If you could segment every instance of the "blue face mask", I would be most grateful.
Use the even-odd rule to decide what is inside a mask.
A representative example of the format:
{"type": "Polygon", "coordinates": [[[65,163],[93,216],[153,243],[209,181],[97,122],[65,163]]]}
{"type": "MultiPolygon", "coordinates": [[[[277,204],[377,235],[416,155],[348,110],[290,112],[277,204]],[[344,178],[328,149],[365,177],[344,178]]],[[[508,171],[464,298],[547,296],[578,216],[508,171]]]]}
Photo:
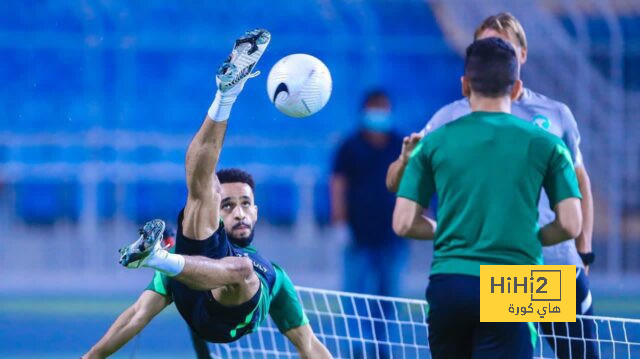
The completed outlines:
{"type": "Polygon", "coordinates": [[[369,109],[364,112],[362,120],[362,125],[365,129],[376,132],[389,132],[392,128],[393,123],[390,112],[388,110],[374,109],[369,109]]]}

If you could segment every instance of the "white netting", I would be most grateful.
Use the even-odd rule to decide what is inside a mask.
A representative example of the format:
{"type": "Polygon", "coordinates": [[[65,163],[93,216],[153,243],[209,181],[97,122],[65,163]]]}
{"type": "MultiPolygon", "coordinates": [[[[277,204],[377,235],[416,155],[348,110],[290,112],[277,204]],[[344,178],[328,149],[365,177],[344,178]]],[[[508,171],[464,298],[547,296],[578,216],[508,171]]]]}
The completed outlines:
{"type": "MultiPolygon", "coordinates": [[[[428,330],[426,322],[428,309],[426,301],[365,295],[298,287],[298,292],[314,332],[336,358],[430,358],[428,342],[428,330]]],[[[588,339],[584,328],[579,333],[570,332],[573,345],[565,345],[570,358],[584,357],[576,355],[575,349],[581,346],[593,345],[600,358],[640,358],[640,320],[616,318],[579,316],[578,321],[584,324],[579,327],[586,328],[592,324],[595,329],[595,339],[588,339]]],[[[297,353],[295,349],[269,319],[257,332],[246,336],[237,342],[221,345],[210,345],[213,358],[298,358],[297,353]]],[[[535,352],[535,358],[555,358],[554,352],[549,345],[549,340],[560,348],[568,339],[566,323],[551,329],[551,334],[542,334],[540,327],[535,352]]]]}
{"type": "MultiPolygon", "coordinates": [[[[379,357],[413,358],[429,356],[426,319],[427,315],[426,301],[372,296],[298,287],[297,290],[314,332],[336,358],[375,358],[379,357]]],[[[211,345],[213,357],[228,358],[284,358],[297,357],[295,349],[269,319],[257,332],[247,336],[236,342],[225,345],[211,345]]]]}
{"type": "Polygon", "coordinates": [[[551,330],[545,334],[541,329],[542,323],[538,324],[538,344],[535,351],[536,358],[556,358],[550,344],[564,354],[559,357],[573,358],[640,358],[640,320],[597,316],[578,316],[575,327],[571,329],[567,323],[556,323],[552,327],[551,323],[547,323],[551,330]],[[589,336],[590,328],[593,334],[589,336]]]}

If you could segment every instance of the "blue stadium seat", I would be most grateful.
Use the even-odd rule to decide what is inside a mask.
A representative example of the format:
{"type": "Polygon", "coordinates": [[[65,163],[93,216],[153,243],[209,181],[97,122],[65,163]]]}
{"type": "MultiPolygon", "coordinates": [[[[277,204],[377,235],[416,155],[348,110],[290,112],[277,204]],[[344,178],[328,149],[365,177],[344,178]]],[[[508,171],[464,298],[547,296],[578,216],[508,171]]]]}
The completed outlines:
{"type": "Polygon", "coordinates": [[[275,225],[288,226],[294,224],[298,210],[300,205],[299,200],[299,194],[296,186],[292,182],[284,180],[274,180],[276,179],[256,184],[256,202],[259,207],[259,213],[260,219],[275,225]]]}
{"type": "Polygon", "coordinates": [[[372,9],[378,18],[379,26],[384,28],[386,33],[401,35],[434,35],[441,36],[441,31],[435,21],[425,21],[425,19],[432,19],[433,15],[430,7],[419,1],[381,1],[372,4],[372,9]],[[402,21],[398,20],[400,14],[402,21]]]}
{"type": "Polygon", "coordinates": [[[3,163],[8,162],[9,158],[10,148],[6,145],[0,145],[0,163],[3,163]]]}
{"type": "Polygon", "coordinates": [[[66,146],[59,149],[59,154],[57,160],[67,163],[83,163],[87,161],[91,158],[91,153],[88,149],[83,146],[66,146]]]}
{"type": "Polygon", "coordinates": [[[49,225],[61,220],[67,220],[73,222],[77,222],[80,216],[82,195],[81,194],[80,187],[76,181],[60,181],[36,179],[30,179],[15,184],[16,194],[16,214],[28,224],[39,225],[49,225]]]}
{"type": "Polygon", "coordinates": [[[328,181],[326,179],[322,181],[319,181],[315,184],[314,189],[313,197],[314,199],[313,203],[314,217],[316,223],[320,226],[325,226],[330,224],[330,208],[331,202],[330,198],[329,185],[328,181]]]}
{"type": "Polygon", "coordinates": [[[125,214],[132,220],[140,224],[152,219],[157,218],[164,220],[169,223],[175,223],[179,212],[184,206],[187,194],[186,184],[182,181],[176,182],[141,181],[127,186],[125,204],[125,214]]]}
{"type": "Polygon", "coordinates": [[[87,150],[89,152],[90,160],[95,161],[101,161],[109,163],[115,161],[118,157],[118,152],[115,148],[108,146],[101,146],[103,147],[98,147],[87,150]]]}
{"type": "MultiPolygon", "coordinates": [[[[436,108],[459,95],[456,77],[461,71],[461,60],[446,46],[428,3],[411,1],[334,2],[329,12],[319,2],[274,1],[277,12],[266,10],[263,1],[249,0],[229,5],[228,11],[220,13],[218,3],[200,2],[186,6],[176,3],[109,2],[94,9],[91,16],[64,2],[28,1],[0,8],[0,28],[11,30],[47,31],[56,35],[47,46],[6,48],[0,52],[7,65],[0,68],[0,98],[20,98],[19,102],[0,100],[4,113],[0,123],[0,132],[23,134],[37,132],[64,134],[96,128],[169,134],[194,134],[214,94],[214,75],[218,64],[229,52],[232,39],[243,31],[258,24],[271,30],[275,39],[258,66],[264,74],[248,84],[234,108],[228,138],[242,137],[284,144],[262,147],[256,152],[250,145],[226,148],[222,161],[233,164],[302,165],[325,169],[333,152],[332,148],[289,145],[285,142],[327,142],[343,136],[358,124],[360,95],[371,86],[381,84],[390,90],[401,131],[406,132],[419,128],[436,108]],[[299,120],[288,118],[276,110],[267,97],[264,85],[269,68],[282,57],[294,52],[307,52],[322,59],[331,70],[334,81],[332,98],[321,112],[308,119],[299,120]],[[86,47],[55,43],[56,39],[82,31],[87,23],[93,23],[95,15],[99,26],[96,48],[88,53],[86,47]],[[122,30],[135,39],[130,57],[120,46],[122,30]],[[366,46],[376,43],[377,60],[359,48],[360,42],[368,40],[366,46]],[[375,17],[376,26],[363,28],[362,11],[375,17]],[[251,21],[230,15],[238,12],[255,14],[251,21]],[[398,82],[396,78],[415,78],[429,81],[398,82]],[[403,44],[389,43],[396,40],[406,42],[410,51],[400,51],[403,44]],[[415,43],[437,51],[415,51],[415,43]],[[374,62],[379,71],[372,75],[367,69],[374,62]],[[210,22],[210,14],[216,12],[216,22],[210,22]],[[303,39],[312,39],[300,48],[303,39]]],[[[140,163],[183,162],[186,142],[181,150],[164,150],[161,145],[126,149],[42,146],[9,147],[0,160],[36,165],[47,163],[81,163],[89,161],[140,163]]],[[[275,180],[264,185],[270,190],[257,189],[264,194],[276,191],[260,200],[265,207],[261,214],[274,223],[293,223],[299,204],[299,196],[292,183],[275,180]]],[[[154,183],[142,182],[128,187],[135,195],[127,196],[127,215],[136,220],[146,220],[158,211],[140,200],[140,193],[152,192],[154,183]]],[[[112,186],[106,183],[99,185],[99,211],[101,218],[113,217],[112,186]]],[[[316,203],[316,221],[326,221],[325,204],[316,203]]],[[[165,188],[166,196],[173,198],[173,191],[165,188]]],[[[184,201],[183,196],[176,196],[180,207],[184,201]]],[[[29,34],[18,40],[27,43],[29,34]]],[[[175,200],[165,205],[171,208],[175,200]]]]}
{"type": "Polygon", "coordinates": [[[97,207],[98,215],[99,219],[106,220],[113,219],[116,213],[117,208],[116,197],[116,189],[115,184],[111,181],[103,181],[98,183],[97,190],[98,190],[97,197],[97,207]]]}

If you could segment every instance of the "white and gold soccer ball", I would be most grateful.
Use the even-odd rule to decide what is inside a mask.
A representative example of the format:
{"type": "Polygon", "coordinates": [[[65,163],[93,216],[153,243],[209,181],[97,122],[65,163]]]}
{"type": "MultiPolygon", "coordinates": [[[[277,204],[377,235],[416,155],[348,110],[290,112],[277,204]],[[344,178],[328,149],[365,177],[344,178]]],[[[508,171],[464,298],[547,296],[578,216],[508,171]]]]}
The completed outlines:
{"type": "Polygon", "coordinates": [[[330,73],[325,64],[315,57],[305,54],[292,54],[281,59],[271,68],[267,81],[267,89],[269,98],[279,111],[291,117],[300,118],[309,116],[321,110],[329,100],[332,89],[332,81],[330,73]]]}

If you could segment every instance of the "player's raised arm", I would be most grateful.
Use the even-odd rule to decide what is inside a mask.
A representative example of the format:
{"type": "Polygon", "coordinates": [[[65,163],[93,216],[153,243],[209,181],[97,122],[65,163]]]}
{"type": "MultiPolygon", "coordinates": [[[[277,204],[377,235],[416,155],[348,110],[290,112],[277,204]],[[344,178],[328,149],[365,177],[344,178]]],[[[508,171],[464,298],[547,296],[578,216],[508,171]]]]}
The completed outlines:
{"type": "Polygon", "coordinates": [[[436,129],[457,118],[453,111],[454,107],[453,104],[449,104],[436,112],[430,119],[425,127],[420,132],[411,134],[403,139],[403,146],[399,157],[393,162],[390,165],[387,172],[386,183],[387,188],[390,192],[397,193],[411,154],[422,138],[436,129]]]}
{"type": "Polygon", "coordinates": [[[118,317],[105,334],[82,358],[88,359],[95,358],[105,358],[116,352],[136,335],[159,313],[167,306],[171,303],[170,298],[149,290],[145,290],[134,304],[128,308],[118,317]]]}
{"type": "Polygon", "coordinates": [[[215,171],[219,158],[230,112],[237,97],[242,90],[247,79],[257,76],[259,72],[252,73],[256,63],[255,59],[260,57],[270,39],[270,34],[265,30],[254,30],[241,39],[237,40],[230,56],[220,67],[216,76],[217,90],[214,100],[200,129],[196,134],[189,146],[186,157],[186,175],[188,191],[188,196],[182,226],[185,237],[196,239],[205,239],[211,236],[219,227],[220,186],[215,175],[215,171]],[[239,51],[239,47],[248,47],[248,51],[239,51]]]}
{"type": "Polygon", "coordinates": [[[386,186],[389,191],[395,193],[398,191],[401,180],[409,160],[409,157],[417,144],[422,138],[422,134],[418,133],[413,133],[408,136],[404,137],[400,156],[393,162],[389,166],[386,178],[386,186]]]}
{"type": "Polygon", "coordinates": [[[278,328],[291,342],[296,348],[301,358],[318,358],[323,359],[332,357],[330,353],[324,345],[317,338],[309,324],[309,320],[304,311],[295,288],[291,280],[283,269],[276,264],[273,264],[277,277],[276,281],[278,284],[274,288],[274,296],[269,311],[271,317],[278,328]]]}
{"type": "Polygon", "coordinates": [[[570,152],[574,166],[582,199],[581,204],[583,223],[581,233],[575,239],[575,246],[582,259],[585,266],[585,271],[588,273],[589,264],[593,261],[592,246],[592,238],[594,218],[593,198],[590,178],[585,166],[580,148],[580,144],[581,138],[577,123],[573,114],[565,104],[560,107],[560,115],[564,130],[563,140],[570,152]]]}
{"type": "Polygon", "coordinates": [[[424,211],[428,206],[429,202],[435,191],[435,182],[429,160],[426,153],[425,142],[423,139],[416,147],[410,155],[409,163],[406,167],[406,172],[403,176],[398,190],[396,202],[393,214],[392,223],[394,232],[400,236],[418,239],[433,239],[435,235],[436,227],[435,221],[423,215],[424,211]]]}
{"type": "Polygon", "coordinates": [[[215,170],[218,160],[227,125],[226,121],[216,121],[212,119],[208,115],[198,132],[193,139],[189,146],[186,157],[186,174],[188,193],[184,216],[183,227],[185,236],[195,239],[204,239],[209,237],[217,230],[219,218],[218,214],[220,201],[219,184],[215,175],[215,170]]]}
{"type": "Polygon", "coordinates": [[[575,239],[575,244],[579,254],[583,259],[585,266],[585,270],[588,272],[590,261],[585,261],[585,257],[592,253],[592,237],[594,221],[594,214],[593,197],[590,178],[584,165],[580,166],[576,166],[575,170],[578,181],[580,191],[583,197],[581,203],[583,222],[581,233],[575,239]]]}
{"type": "Polygon", "coordinates": [[[291,329],[284,333],[284,334],[292,343],[295,346],[301,359],[329,359],[333,357],[328,350],[318,339],[313,332],[309,323],[301,326],[291,329]]]}

